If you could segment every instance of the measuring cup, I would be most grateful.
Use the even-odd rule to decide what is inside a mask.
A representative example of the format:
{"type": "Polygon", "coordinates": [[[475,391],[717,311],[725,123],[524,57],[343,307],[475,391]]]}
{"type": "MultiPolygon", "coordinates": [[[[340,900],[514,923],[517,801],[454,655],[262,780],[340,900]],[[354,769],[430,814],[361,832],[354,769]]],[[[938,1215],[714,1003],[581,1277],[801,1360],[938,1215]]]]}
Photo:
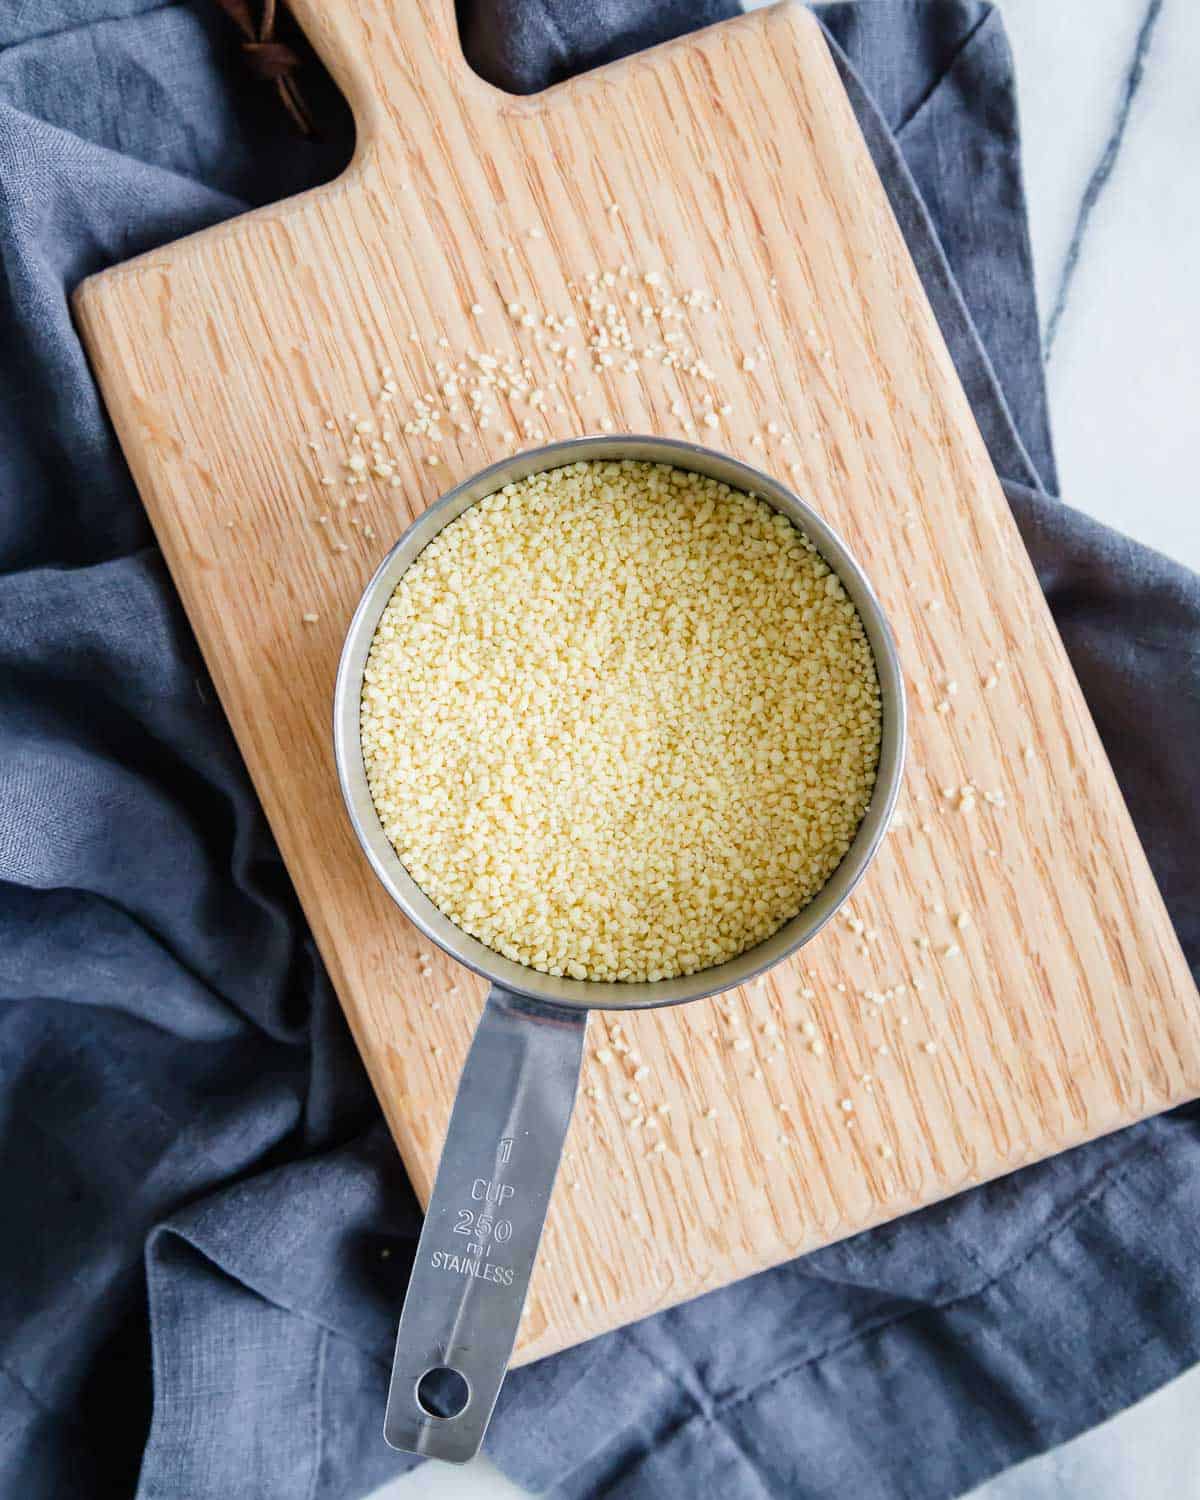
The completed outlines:
{"type": "Polygon", "coordinates": [[[380,565],[358,604],[342,651],[334,696],[334,746],[339,778],[353,828],[377,876],[404,913],[433,943],[492,983],[462,1074],[399,1323],[384,1429],[385,1439],[395,1448],[455,1462],[467,1462],[480,1448],[510,1358],[577,1089],[589,1008],[632,1010],[679,1004],[740,986],[788,956],[817,933],[852,893],[884,835],[901,780],[905,736],[905,697],[894,641],[875,595],[841,539],[817,514],[779,482],[723,454],[683,442],[653,437],[611,435],[558,442],[499,462],[457,486],[415,521],[380,565]],[[848,852],[815,898],[770,937],[735,958],[691,975],[650,982],[597,982],[550,976],[507,959],[459,928],[418,888],[383,832],[370,795],[361,752],[359,720],[363,670],[378,621],[404,572],[436,534],[474,504],[504,486],[538,472],[583,461],[622,459],[671,464],[760,497],[802,529],[845,587],[861,618],[874,656],[881,690],[882,742],[873,798],[848,852]]]}

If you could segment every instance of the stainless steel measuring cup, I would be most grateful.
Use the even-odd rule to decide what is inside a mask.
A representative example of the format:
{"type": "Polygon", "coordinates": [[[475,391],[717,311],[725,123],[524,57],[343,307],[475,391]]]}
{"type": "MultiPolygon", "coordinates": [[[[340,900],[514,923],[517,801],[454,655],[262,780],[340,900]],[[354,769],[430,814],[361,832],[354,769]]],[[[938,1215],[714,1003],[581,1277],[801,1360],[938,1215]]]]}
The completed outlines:
{"type": "Polygon", "coordinates": [[[577,1089],[588,1009],[630,1010],[684,1003],[739,986],[777,963],[814,936],[845,901],[864,872],[886,829],[901,779],[905,737],[905,693],[894,641],[875,595],[842,541],[820,517],[779,482],[719,452],[664,438],[613,435],[564,441],[503,460],[457,486],[422,515],[386,556],[362,596],[346,636],[334,692],[334,746],[340,782],[354,831],[379,879],[411,922],[451,956],[491,981],[491,989],[462,1074],[399,1325],[383,1434],[393,1447],[455,1462],[468,1461],[479,1449],[510,1358],[577,1089]],[[860,614],[874,654],[882,698],[882,744],[873,799],[847,855],[815,898],[772,936],[737,957],[690,976],[640,983],[580,981],[543,974],[501,956],[451,922],[414,882],[384,834],[370,796],[361,752],[359,719],[363,669],[380,616],[405,571],[435,535],[472,505],[505,485],[537,472],[583,461],[616,459],[666,463],[708,476],[762,498],[802,529],[840,579],[860,614]]]}

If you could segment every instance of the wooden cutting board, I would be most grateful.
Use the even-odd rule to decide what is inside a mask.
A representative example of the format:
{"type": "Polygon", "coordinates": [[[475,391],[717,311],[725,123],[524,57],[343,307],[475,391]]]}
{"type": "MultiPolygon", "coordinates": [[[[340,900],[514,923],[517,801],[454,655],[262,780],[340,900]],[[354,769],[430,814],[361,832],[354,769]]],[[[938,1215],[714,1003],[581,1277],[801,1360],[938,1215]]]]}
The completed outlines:
{"type": "Polygon", "coordinates": [[[406,1165],[421,1196],[429,1194],[457,1077],[482,1000],[481,983],[429,948],[376,886],[343,815],[330,748],[330,694],[342,635],[363,584],[402,528],[451,483],[518,447],[610,427],[696,438],[780,474],[842,531],[876,585],[895,628],[911,694],[912,745],[899,815],[851,913],[760,986],[676,1010],[593,1020],[583,1086],[519,1345],[521,1359],[542,1356],[1200,1093],[1200,1008],[1192,981],[959,384],[815,22],[795,5],[752,14],[525,99],[497,93],[464,66],[449,0],[294,0],[299,18],[349,97],[359,124],[358,154],[341,180],[98,275],[80,288],[75,309],[126,454],[406,1165]]]}

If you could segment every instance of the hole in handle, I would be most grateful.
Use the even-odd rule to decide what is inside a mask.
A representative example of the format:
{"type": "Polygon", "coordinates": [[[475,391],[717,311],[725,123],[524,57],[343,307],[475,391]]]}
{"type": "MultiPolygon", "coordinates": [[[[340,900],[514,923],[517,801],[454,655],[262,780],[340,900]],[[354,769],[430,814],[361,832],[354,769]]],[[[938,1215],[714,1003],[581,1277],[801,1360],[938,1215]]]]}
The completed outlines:
{"type": "Polygon", "coordinates": [[[431,1367],[418,1380],[416,1388],[417,1403],[425,1414],[440,1419],[447,1419],[459,1416],[470,1402],[470,1388],[467,1380],[459,1371],[445,1365],[431,1367]]]}

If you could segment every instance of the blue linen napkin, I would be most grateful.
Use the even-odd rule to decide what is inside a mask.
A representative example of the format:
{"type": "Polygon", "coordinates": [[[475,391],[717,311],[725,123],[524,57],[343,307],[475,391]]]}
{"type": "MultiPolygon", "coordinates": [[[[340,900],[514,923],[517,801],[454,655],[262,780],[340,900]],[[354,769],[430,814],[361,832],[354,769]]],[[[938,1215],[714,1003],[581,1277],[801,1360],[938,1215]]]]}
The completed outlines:
{"type": "MultiPolygon", "coordinates": [[[[326,80],[304,79],[324,140],[296,142],[282,113],[243,81],[233,33],[212,7],[141,0],[50,0],[0,11],[0,1184],[0,1497],[139,1497],[143,1500],[328,1500],[361,1494],[405,1465],[380,1439],[388,1356],[419,1217],[104,416],[68,315],[67,293],[89,271],[332,176],[348,158],[353,127],[326,80]]],[[[946,1497],[1120,1409],[1195,1360],[1200,1350],[1200,1134],[1188,1107],[511,1375],[488,1442],[494,1458],[520,1483],[562,1497],[946,1497]]],[[[997,13],[981,0],[867,0],[819,9],[852,98],[1191,960],[1200,954],[1196,746],[1200,741],[1200,587],[1192,575],[1058,503],[1026,234],[1011,64],[997,13]]],[[[523,90],[729,12],[726,0],[475,0],[460,7],[468,55],[493,80],[523,90]]]]}

